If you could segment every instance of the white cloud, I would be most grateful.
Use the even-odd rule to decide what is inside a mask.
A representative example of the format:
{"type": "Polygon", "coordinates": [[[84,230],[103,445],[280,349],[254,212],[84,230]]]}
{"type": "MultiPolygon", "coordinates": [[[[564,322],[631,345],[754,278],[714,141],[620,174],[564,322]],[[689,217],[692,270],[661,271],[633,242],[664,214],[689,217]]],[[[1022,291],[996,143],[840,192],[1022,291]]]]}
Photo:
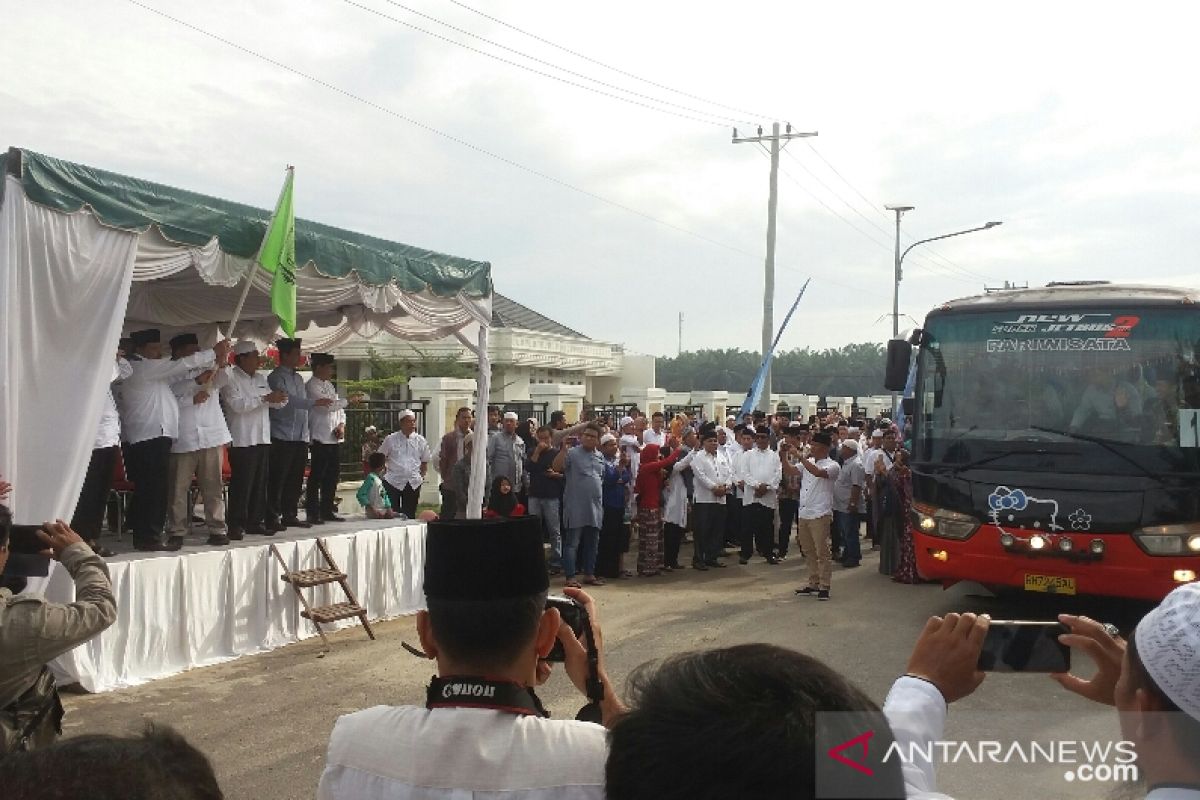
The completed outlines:
{"type": "MultiPolygon", "coordinates": [[[[645,352],[674,353],[677,312],[685,311],[685,347],[756,347],[760,328],[767,164],[749,145],[730,145],[728,127],[694,123],[586,93],[445,44],[345,4],[160,0],[144,2],[407,116],[695,234],[660,225],[503,164],[126,4],[70,1],[6,9],[9,38],[0,54],[0,135],[9,144],[263,206],[273,202],[283,165],[297,164],[300,214],[329,223],[492,262],[498,287],[567,325],[645,352]]],[[[815,278],[785,347],[886,338],[891,295],[892,223],[882,204],[904,202],[918,207],[903,221],[906,242],[1001,219],[1004,227],[918,248],[906,259],[901,310],[918,318],[934,304],[991,282],[1086,278],[1197,283],[1200,106],[1193,104],[1195,10],[1184,4],[923,3],[767,4],[748,9],[715,2],[614,3],[584,6],[538,0],[474,1],[487,12],[640,76],[757,113],[778,114],[801,130],[819,130],[815,146],[855,187],[850,189],[802,142],[792,142],[780,181],[777,321],[807,275],[815,278]]],[[[559,52],[443,1],[406,0],[420,10],[550,61],[654,96],[665,93],[559,52]]],[[[379,0],[356,1],[454,38],[467,40],[379,0]]]]}

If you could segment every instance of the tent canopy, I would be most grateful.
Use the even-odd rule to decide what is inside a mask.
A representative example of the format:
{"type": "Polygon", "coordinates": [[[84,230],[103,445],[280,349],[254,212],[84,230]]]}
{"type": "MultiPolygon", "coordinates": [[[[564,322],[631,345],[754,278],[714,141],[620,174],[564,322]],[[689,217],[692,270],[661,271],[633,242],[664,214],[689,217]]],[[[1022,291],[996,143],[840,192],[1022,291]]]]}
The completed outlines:
{"type": "MultiPolygon", "coordinates": [[[[16,179],[29,202],[67,214],[90,213],[101,225],[139,234],[125,328],[153,325],[171,329],[188,328],[215,337],[217,323],[229,321],[270,219],[270,211],[46,156],[14,147],[0,158],[0,172],[16,179]]],[[[322,330],[312,343],[331,348],[353,335],[372,336],[383,330],[408,340],[430,340],[452,335],[473,323],[489,324],[492,287],[489,263],[451,256],[297,218],[296,229],[298,329],[313,323],[322,330]]],[[[237,333],[265,341],[276,333],[269,298],[271,275],[258,268],[237,333]]],[[[474,350],[476,336],[460,337],[474,350]]],[[[5,189],[0,181],[0,203],[5,189]]]]}
{"type": "MultiPolygon", "coordinates": [[[[71,517],[86,468],[120,332],[146,327],[195,332],[204,344],[232,335],[270,341],[279,328],[270,303],[271,275],[253,264],[271,212],[14,148],[0,157],[0,312],[6,319],[0,330],[0,473],[14,485],[13,510],[21,522],[71,517]],[[253,280],[235,332],[227,330],[248,273],[253,280]],[[57,458],[44,458],[47,435],[58,443],[57,458]]],[[[296,219],[297,332],[311,351],[332,348],[355,336],[370,337],[384,331],[403,340],[429,340],[454,335],[479,358],[479,396],[486,402],[491,377],[486,348],[492,296],[490,265],[296,219]]],[[[481,447],[472,467],[481,476],[485,466],[481,447]]],[[[472,498],[481,498],[483,477],[471,483],[472,498]]]]}

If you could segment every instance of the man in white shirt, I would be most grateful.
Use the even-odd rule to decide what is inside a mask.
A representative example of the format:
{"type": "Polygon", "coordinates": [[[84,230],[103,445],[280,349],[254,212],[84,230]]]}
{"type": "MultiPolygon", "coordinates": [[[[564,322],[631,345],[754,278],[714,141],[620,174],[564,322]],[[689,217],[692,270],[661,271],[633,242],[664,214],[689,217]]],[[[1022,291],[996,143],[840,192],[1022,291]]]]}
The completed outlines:
{"type": "MultiPolygon", "coordinates": [[[[219,399],[219,391],[226,381],[226,372],[222,369],[210,369],[171,384],[171,389],[179,404],[179,428],[177,437],[172,444],[167,476],[170,500],[167,523],[169,537],[182,541],[190,526],[192,512],[191,495],[192,480],[195,475],[204,503],[209,545],[220,546],[229,544],[226,528],[222,473],[224,447],[231,439],[219,399]]],[[[173,361],[178,361],[199,351],[196,334],[184,333],[174,337],[169,341],[173,361]]]]}
{"type": "Polygon", "coordinates": [[[765,424],[757,427],[754,432],[754,447],[742,454],[738,463],[737,481],[742,497],[742,522],[740,564],[747,565],[756,548],[771,566],[779,563],[774,551],[774,525],[775,511],[778,505],[778,490],[782,477],[782,465],[778,454],[771,449],[770,428],[765,424]]]}
{"type": "Polygon", "coordinates": [[[387,460],[387,469],[384,476],[384,488],[388,492],[393,510],[398,510],[409,519],[415,519],[420,490],[428,469],[431,453],[425,438],[416,432],[416,414],[410,409],[405,409],[400,415],[399,430],[388,435],[382,442],[378,451],[384,453],[387,460]]]}
{"type": "Polygon", "coordinates": [[[417,631],[424,652],[437,661],[437,674],[426,691],[424,706],[379,706],[340,717],[333,730],[318,791],[319,800],[358,800],[496,798],[515,800],[603,800],[607,729],[624,710],[604,669],[603,641],[593,600],[581,590],[564,590],[590,620],[595,642],[595,670],[590,669],[587,649],[555,608],[546,608],[549,581],[544,559],[541,526],[534,517],[508,519],[430,522],[426,542],[424,582],[427,610],[418,612],[417,631]],[[550,665],[543,660],[558,641],[563,645],[565,673],[591,701],[580,714],[601,722],[549,719],[533,688],[550,677],[550,665]]]}
{"type": "Polygon", "coordinates": [[[95,438],[88,468],[71,521],[71,526],[98,556],[107,557],[115,554],[100,545],[99,540],[101,527],[110,493],[114,468],[119,451],[120,439],[120,421],[113,393],[113,384],[129,377],[133,369],[123,356],[123,352],[118,349],[95,438]]]}
{"type": "Polygon", "coordinates": [[[810,445],[811,457],[800,460],[798,468],[787,464],[785,470],[802,469],[802,476],[797,539],[805,554],[809,577],[807,586],[796,590],[797,595],[817,596],[820,601],[830,599],[831,565],[830,535],[833,503],[833,485],[840,473],[840,466],[829,456],[832,440],[831,434],[820,432],[812,435],[810,445]]]}
{"type": "Polygon", "coordinates": [[[309,412],[309,427],[311,442],[310,472],[305,493],[306,518],[309,523],[316,525],[328,522],[344,522],[344,518],[337,515],[335,501],[340,473],[340,443],[344,436],[346,399],[338,397],[336,387],[331,382],[336,368],[334,356],[324,353],[312,353],[309,358],[313,376],[306,382],[306,392],[314,407],[309,412]],[[329,405],[317,405],[317,400],[330,400],[329,405]]]}
{"type": "Polygon", "coordinates": [[[125,473],[135,486],[130,514],[135,549],[144,551],[179,550],[182,545],[181,537],[173,537],[166,545],[161,542],[167,512],[169,455],[173,440],[178,434],[179,404],[169,385],[225,359],[231,346],[228,340],[221,341],[213,349],[203,350],[177,361],[163,359],[160,330],[146,329],[129,334],[136,350],[130,361],[132,373],[123,383],[120,395],[120,407],[125,473]]]}
{"type": "Polygon", "coordinates": [[[252,341],[240,339],[235,348],[235,365],[227,369],[226,380],[220,390],[220,396],[226,409],[227,423],[231,436],[229,459],[231,470],[227,510],[228,538],[241,541],[245,533],[273,536],[275,529],[266,527],[267,517],[266,493],[270,448],[269,408],[281,408],[289,401],[286,391],[270,389],[265,375],[257,371],[262,361],[257,345],[252,341]]]}
{"type": "Polygon", "coordinates": [[[726,497],[726,512],[724,536],[724,544],[728,547],[740,547],[742,539],[744,523],[742,517],[742,510],[744,503],[744,491],[738,484],[741,469],[740,463],[745,453],[753,448],[754,436],[753,426],[739,424],[735,429],[735,437],[725,444],[726,455],[735,479],[726,497]]]}
{"type": "Polygon", "coordinates": [[[507,412],[503,415],[501,429],[488,435],[486,456],[487,466],[487,492],[490,496],[493,483],[500,476],[508,479],[514,493],[522,489],[522,481],[526,451],[524,441],[516,434],[519,417],[515,412],[507,412]]]}
{"type": "Polygon", "coordinates": [[[726,498],[734,483],[732,469],[724,450],[719,444],[717,431],[705,429],[701,434],[701,451],[692,459],[691,466],[694,478],[694,546],[692,566],[698,570],[706,570],[711,567],[726,567],[717,559],[722,549],[725,528],[726,498]]]}
{"type": "Polygon", "coordinates": [[[642,432],[642,445],[656,444],[661,448],[665,446],[667,441],[667,433],[665,429],[665,417],[664,413],[660,411],[655,411],[651,417],[651,427],[642,432]]]}

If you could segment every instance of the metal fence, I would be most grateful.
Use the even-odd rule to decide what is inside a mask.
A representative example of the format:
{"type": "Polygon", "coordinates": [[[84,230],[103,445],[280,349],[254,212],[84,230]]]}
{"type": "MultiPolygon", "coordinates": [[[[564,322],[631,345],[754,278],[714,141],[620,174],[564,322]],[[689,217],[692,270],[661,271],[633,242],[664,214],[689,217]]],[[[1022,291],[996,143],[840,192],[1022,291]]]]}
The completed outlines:
{"type": "Polygon", "coordinates": [[[548,402],[507,402],[494,404],[504,413],[511,412],[516,413],[521,421],[531,418],[536,419],[538,427],[548,424],[548,402]]]}
{"type": "Polygon", "coordinates": [[[369,426],[376,426],[382,438],[399,429],[400,413],[410,408],[416,416],[416,432],[426,437],[427,400],[376,400],[368,399],[346,408],[346,423],[345,436],[340,449],[341,477],[344,481],[363,477],[362,447],[365,437],[363,431],[369,426]]]}
{"type": "Polygon", "coordinates": [[[636,408],[636,404],[629,403],[627,404],[605,404],[585,405],[584,411],[591,414],[593,420],[597,420],[603,417],[608,417],[611,424],[615,426],[623,416],[628,416],[632,409],[636,408]]]}
{"type": "Polygon", "coordinates": [[[664,413],[667,420],[671,420],[675,415],[680,413],[687,414],[694,420],[698,420],[702,417],[705,407],[701,404],[688,404],[686,405],[666,405],[664,408],[664,413]]]}

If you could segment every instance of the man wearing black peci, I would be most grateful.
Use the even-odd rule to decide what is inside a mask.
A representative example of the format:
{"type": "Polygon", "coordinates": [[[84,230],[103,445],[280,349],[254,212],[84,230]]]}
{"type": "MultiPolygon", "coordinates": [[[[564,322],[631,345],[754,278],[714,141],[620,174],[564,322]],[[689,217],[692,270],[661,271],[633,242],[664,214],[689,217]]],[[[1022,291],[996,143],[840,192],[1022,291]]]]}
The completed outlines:
{"type": "Polygon", "coordinates": [[[431,680],[424,706],[378,706],[338,718],[332,734],[317,796],[323,800],[391,798],[417,796],[427,799],[501,795],[509,800],[602,799],[606,728],[592,722],[549,719],[533,689],[549,677],[550,665],[544,660],[558,641],[563,647],[565,669],[577,688],[600,698],[598,706],[587,706],[609,727],[624,710],[604,670],[602,641],[593,601],[582,590],[566,590],[586,610],[592,625],[596,670],[590,673],[588,650],[554,608],[546,609],[548,585],[540,524],[534,517],[497,520],[434,521],[428,527],[424,582],[428,610],[417,614],[417,631],[426,654],[437,661],[437,676],[431,680]]]}
{"type": "Polygon", "coordinates": [[[268,385],[273,391],[287,393],[287,405],[270,409],[271,441],[267,492],[268,528],[279,532],[287,527],[310,528],[312,524],[298,519],[298,507],[307,464],[310,433],[309,428],[309,411],[314,408],[329,408],[336,401],[328,397],[316,399],[309,397],[304,381],[296,371],[302,362],[301,339],[280,339],[275,342],[279,352],[279,366],[268,375],[268,385]]]}

